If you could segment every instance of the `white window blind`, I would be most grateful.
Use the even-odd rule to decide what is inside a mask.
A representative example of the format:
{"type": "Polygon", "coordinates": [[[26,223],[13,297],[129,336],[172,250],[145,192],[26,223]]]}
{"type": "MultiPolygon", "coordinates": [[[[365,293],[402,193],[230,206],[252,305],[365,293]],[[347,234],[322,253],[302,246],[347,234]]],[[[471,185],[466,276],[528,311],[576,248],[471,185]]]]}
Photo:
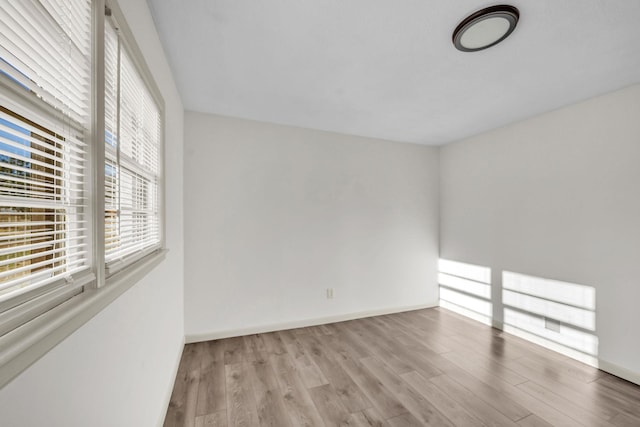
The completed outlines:
{"type": "Polygon", "coordinates": [[[129,54],[112,25],[106,25],[105,46],[106,77],[105,100],[106,133],[105,139],[105,259],[110,270],[117,261],[130,259],[160,246],[160,232],[159,201],[161,132],[161,117],[159,108],[129,54]]]}
{"type": "Polygon", "coordinates": [[[0,0],[0,388],[141,278],[163,259],[161,214],[163,100],[116,0],[0,0]],[[125,274],[111,274],[125,268],[125,274]]]}
{"type": "Polygon", "coordinates": [[[76,273],[88,270],[89,234],[86,182],[88,165],[87,140],[91,93],[91,4],[89,0],[0,0],[0,314],[47,292],[60,292],[61,288],[80,288],[70,284],[76,273]]]}

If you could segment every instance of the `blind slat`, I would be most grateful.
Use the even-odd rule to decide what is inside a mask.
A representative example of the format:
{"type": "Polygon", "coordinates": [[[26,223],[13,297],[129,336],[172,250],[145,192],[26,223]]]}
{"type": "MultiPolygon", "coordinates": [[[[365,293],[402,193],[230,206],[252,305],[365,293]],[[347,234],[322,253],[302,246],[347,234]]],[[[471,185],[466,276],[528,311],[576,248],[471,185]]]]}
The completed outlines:
{"type": "Polygon", "coordinates": [[[87,0],[25,0],[0,2],[0,72],[3,76],[3,85],[14,85],[18,90],[0,92],[0,303],[38,289],[87,268],[89,240],[86,213],[90,212],[85,186],[88,149],[85,138],[90,108],[91,66],[91,2],[87,0]]]}
{"type": "Polygon", "coordinates": [[[105,182],[106,200],[106,208],[105,237],[107,262],[124,259],[160,243],[158,187],[159,183],[160,117],[159,109],[125,48],[118,45],[117,35],[110,25],[106,30],[106,68],[107,80],[110,84],[106,90],[105,99],[110,121],[110,129],[118,129],[111,144],[107,143],[105,151],[106,163],[113,173],[105,182]]]}

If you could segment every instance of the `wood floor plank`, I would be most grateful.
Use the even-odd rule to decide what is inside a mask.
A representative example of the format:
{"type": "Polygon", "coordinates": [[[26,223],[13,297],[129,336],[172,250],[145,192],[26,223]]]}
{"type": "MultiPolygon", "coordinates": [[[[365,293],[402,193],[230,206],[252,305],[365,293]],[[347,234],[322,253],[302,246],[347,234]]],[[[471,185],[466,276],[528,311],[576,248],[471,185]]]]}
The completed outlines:
{"type": "Polygon", "coordinates": [[[224,364],[228,365],[241,363],[245,361],[245,354],[246,352],[245,341],[243,337],[235,337],[233,338],[228,338],[224,340],[225,347],[224,350],[224,364]]]}
{"type": "Polygon", "coordinates": [[[374,355],[370,347],[367,343],[362,341],[360,337],[352,330],[347,326],[340,326],[340,331],[327,338],[334,341],[338,341],[345,347],[344,351],[355,358],[360,358],[372,356],[374,355]]]}
{"type": "Polygon", "coordinates": [[[632,405],[636,406],[639,410],[633,415],[640,417],[640,387],[630,382],[606,373],[602,373],[596,384],[591,384],[591,386],[610,393],[632,405]]]}
{"type": "Polygon", "coordinates": [[[225,410],[226,408],[226,394],[224,364],[224,344],[221,340],[218,340],[202,343],[202,353],[200,366],[199,385],[197,397],[196,416],[199,416],[225,410]]]}
{"type": "Polygon", "coordinates": [[[386,421],[390,427],[420,427],[424,425],[424,424],[410,413],[406,413],[390,419],[386,421]]]}
{"type": "Polygon", "coordinates": [[[373,357],[360,359],[362,363],[385,387],[393,392],[398,400],[419,420],[425,425],[444,426],[453,426],[453,423],[449,420],[431,404],[392,371],[390,367],[385,366],[382,362],[373,357]]]}
{"type": "Polygon", "coordinates": [[[454,381],[477,396],[487,404],[497,410],[511,420],[516,421],[529,415],[532,412],[512,399],[498,387],[494,387],[493,384],[500,384],[500,380],[491,378],[486,382],[472,375],[464,369],[453,369],[446,371],[446,375],[454,381]]]}
{"type": "Polygon", "coordinates": [[[227,416],[226,411],[222,410],[224,411],[220,411],[196,417],[195,422],[195,427],[228,427],[227,416]]]}
{"type": "Polygon", "coordinates": [[[175,385],[173,390],[164,424],[165,427],[178,427],[194,425],[196,414],[197,399],[199,384],[199,374],[202,355],[202,343],[185,345],[177,373],[175,385]]]}
{"type": "Polygon", "coordinates": [[[532,414],[518,421],[518,425],[522,426],[523,427],[553,427],[553,425],[545,421],[534,414],[532,414]]]}
{"type": "Polygon", "coordinates": [[[328,324],[322,325],[325,329],[327,332],[327,334],[335,334],[339,332],[339,330],[336,325],[338,325],[335,323],[332,323],[328,324]]]}
{"type": "Polygon", "coordinates": [[[329,382],[334,388],[343,402],[349,413],[361,411],[372,406],[371,403],[353,380],[336,361],[327,352],[319,337],[312,335],[297,338],[304,344],[304,345],[310,357],[320,369],[329,382]]]}
{"type": "Polygon", "coordinates": [[[422,376],[418,372],[415,371],[400,375],[406,382],[444,414],[457,426],[462,426],[475,427],[484,426],[485,424],[477,418],[465,410],[456,400],[445,393],[422,376]]]}
{"type": "Polygon", "coordinates": [[[184,425],[184,403],[186,396],[188,377],[188,371],[183,366],[183,362],[185,358],[185,354],[183,351],[182,359],[175,379],[174,386],[165,418],[164,423],[164,427],[178,427],[184,425]]]}
{"type": "Polygon", "coordinates": [[[306,350],[303,345],[301,341],[295,338],[294,338],[291,343],[285,345],[286,349],[293,359],[295,361],[299,359],[301,361],[306,365],[310,363],[306,350]]]}
{"type": "Polygon", "coordinates": [[[516,426],[515,422],[510,419],[469,390],[467,389],[445,374],[440,376],[431,378],[430,381],[456,401],[469,412],[473,413],[477,417],[487,426],[503,427],[512,426],[516,426]]]}
{"type": "Polygon", "coordinates": [[[496,335],[491,331],[484,331],[477,334],[469,335],[461,330],[459,333],[448,336],[449,342],[456,342],[460,345],[479,351],[498,361],[507,360],[515,360],[527,356],[529,353],[519,346],[509,341],[505,341],[503,337],[496,335]]]}
{"type": "Polygon", "coordinates": [[[272,390],[278,390],[279,386],[275,371],[269,362],[269,358],[264,360],[259,360],[250,364],[248,370],[250,374],[253,390],[255,394],[263,394],[267,391],[272,390]]]}
{"type": "Polygon", "coordinates": [[[573,368],[569,368],[565,361],[551,361],[535,354],[532,354],[517,360],[518,364],[525,366],[539,373],[544,373],[545,376],[550,377],[557,381],[579,389],[583,389],[583,384],[589,383],[600,377],[596,375],[588,375],[586,371],[576,369],[575,362],[573,368]]]}
{"type": "Polygon", "coordinates": [[[255,334],[242,337],[244,341],[244,358],[243,360],[250,363],[265,359],[268,355],[268,351],[263,338],[263,334],[255,334]]]}
{"type": "MultiPolygon", "coordinates": [[[[574,361],[566,356],[544,347],[533,344],[521,338],[497,329],[492,328],[488,331],[491,335],[489,343],[497,350],[496,355],[505,358],[510,358],[529,357],[536,354],[547,360],[552,360],[560,363],[567,362],[575,363],[574,361]],[[509,357],[508,351],[511,352],[514,357],[509,357]]],[[[474,342],[479,344],[482,343],[482,335],[479,334],[472,337],[474,342]]],[[[464,336],[464,333],[457,336],[464,336]]]]}
{"type": "Polygon", "coordinates": [[[199,372],[197,368],[188,372],[188,377],[185,401],[185,417],[184,424],[189,426],[194,424],[196,415],[198,390],[200,382],[200,376],[199,372]]]}
{"type": "Polygon", "coordinates": [[[277,332],[280,336],[280,338],[285,345],[288,345],[293,343],[295,339],[295,335],[294,330],[290,329],[288,330],[279,331],[277,332]]]}
{"type": "Polygon", "coordinates": [[[352,321],[347,328],[343,330],[347,338],[357,343],[367,349],[367,355],[377,357],[386,362],[397,374],[409,372],[415,370],[415,368],[398,356],[388,345],[384,345],[378,338],[369,331],[363,328],[358,321],[352,321]]]}
{"type": "Polygon", "coordinates": [[[268,360],[259,360],[251,364],[249,371],[255,399],[259,423],[262,426],[279,426],[286,427],[292,425],[288,414],[284,405],[283,398],[273,368],[268,360]]]}
{"type": "Polygon", "coordinates": [[[437,330],[442,334],[446,336],[456,335],[466,331],[471,335],[480,334],[485,337],[487,332],[486,326],[472,320],[457,313],[445,309],[435,308],[431,310],[420,310],[408,313],[399,313],[405,317],[410,317],[416,315],[424,318],[433,324],[437,325],[437,330]]]}
{"type": "Polygon", "coordinates": [[[330,383],[329,382],[324,375],[317,366],[315,364],[311,365],[302,366],[298,367],[298,372],[304,383],[307,388],[311,388],[326,384],[330,383]]]}
{"type": "Polygon", "coordinates": [[[360,417],[358,421],[364,426],[381,427],[385,427],[389,425],[383,418],[378,411],[374,408],[369,408],[362,411],[362,417],[360,417]]]}
{"type": "Polygon", "coordinates": [[[379,413],[378,414],[374,408],[370,408],[360,412],[351,414],[349,421],[349,426],[358,427],[387,427],[388,424],[379,413]]]}
{"type": "Polygon", "coordinates": [[[293,328],[293,332],[295,335],[306,334],[310,333],[310,329],[306,327],[303,327],[294,329],[293,328]]]}
{"type": "Polygon", "coordinates": [[[502,391],[514,401],[531,411],[535,415],[555,427],[569,427],[577,425],[576,421],[560,411],[535,398],[534,397],[515,386],[506,383],[502,385],[502,391]]]}
{"type": "Polygon", "coordinates": [[[199,384],[199,379],[198,372],[194,370],[185,373],[186,377],[184,400],[181,406],[182,410],[176,418],[175,426],[189,426],[194,425],[196,416],[197,395],[199,384]]]}
{"type": "Polygon", "coordinates": [[[311,388],[326,384],[328,384],[328,381],[322,372],[307,354],[306,350],[300,341],[294,338],[293,342],[286,345],[286,348],[293,359],[300,375],[307,388],[311,388]]]}
{"type": "Polygon", "coordinates": [[[396,397],[369,371],[357,360],[341,360],[340,363],[346,371],[373,404],[382,417],[386,419],[399,415],[408,411],[396,397]]]}
{"type": "Polygon", "coordinates": [[[338,359],[359,359],[365,357],[371,356],[372,354],[354,340],[350,340],[343,332],[338,332],[324,337],[322,341],[330,345],[332,349],[337,356],[338,359]]]}
{"type": "Polygon", "coordinates": [[[628,395],[629,399],[640,403],[640,388],[639,386],[628,381],[610,374],[601,371],[601,375],[596,381],[600,386],[604,386],[611,390],[617,391],[628,395]]]}
{"type": "Polygon", "coordinates": [[[543,366],[534,365],[528,360],[523,358],[513,361],[504,361],[503,363],[510,368],[531,379],[530,381],[534,382],[560,395],[565,399],[576,405],[580,406],[586,411],[590,411],[604,419],[610,419],[617,415],[620,410],[628,410],[633,411],[634,406],[628,407],[622,402],[616,401],[615,396],[610,393],[602,393],[601,389],[594,387],[592,383],[587,384],[565,376],[556,376],[552,370],[546,371],[543,366]]]}
{"type": "Polygon", "coordinates": [[[578,426],[621,427],[640,426],[640,387],[546,349],[441,308],[433,308],[316,326],[185,345],[164,423],[165,427],[263,426],[320,427],[327,425],[362,426],[470,426],[569,427],[578,426]]]}
{"type": "Polygon", "coordinates": [[[263,340],[264,340],[267,351],[270,355],[281,355],[287,353],[285,344],[282,339],[280,334],[274,332],[272,333],[262,334],[263,340]]]}
{"type": "Polygon", "coordinates": [[[294,426],[307,427],[323,426],[324,424],[317,409],[301,379],[297,374],[295,365],[288,354],[286,355],[274,355],[269,358],[276,374],[276,378],[279,384],[281,393],[283,397],[285,406],[289,413],[290,418],[294,426]]]}
{"type": "Polygon", "coordinates": [[[528,381],[528,378],[521,375],[496,361],[486,357],[473,350],[464,348],[457,351],[453,351],[441,354],[443,357],[477,376],[481,378],[493,378],[494,376],[512,385],[517,385],[528,381]]]}
{"type": "Polygon", "coordinates": [[[527,382],[517,386],[519,388],[530,394],[534,397],[561,411],[582,424],[587,425],[596,425],[604,427],[612,427],[613,425],[607,421],[607,418],[599,417],[589,410],[577,405],[558,394],[539,385],[532,381],[527,382]]]}
{"type": "Polygon", "coordinates": [[[579,381],[587,383],[594,381],[607,376],[606,373],[598,369],[583,363],[576,363],[574,360],[567,358],[561,360],[553,359],[535,352],[531,352],[527,357],[536,363],[545,365],[547,367],[553,367],[554,371],[561,375],[565,375],[579,381]],[[549,364],[549,360],[553,360],[553,364],[549,364]]]}
{"type": "Polygon", "coordinates": [[[319,325],[315,326],[310,326],[309,329],[311,333],[317,336],[322,336],[333,333],[331,331],[331,330],[324,325],[319,325]]]}
{"type": "Polygon", "coordinates": [[[432,330],[425,330],[424,322],[421,322],[420,319],[414,319],[411,321],[406,320],[401,317],[393,315],[380,316],[381,321],[387,323],[390,328],[396,331],[404,331],[407,336],[419,341],[433,352],[438,353],[442,353],[451,351],[450,347],[446,344],[439,334],[434,334],[432,330]]]}
{"type": "Polygon", "coordinates": [[[392,336],[394,341],[393,346],[388,345],[388,351],[394,351],[395,355],[410,365],[413,369],[418,371],[428,378],[442,374],[442,372],[436,365],[440,363],[446,363],[446,361],[442,360],[437,353],[433,352],[424,346],[419,341],[411,339],[401,330],[396,330],[390,329],[388,325],[379,323],[374,317],[369,324],[369,328],[372,333],[377,336],[392,336]],[[404,344],[397,338],[400,336],[404,337],[406,344],[404,344]]]}
{"type": "Polygon", "coordinates": [[[312,399],[327,427],[341,427],[349,425],[350,418],[350,414],[339,398],[337,392],[330,383],[309,390],[312,399]]]}
{"type": "Polygon", "coordinates": [[[608,407],[613,411],[617,411],[640,419],[640,405],[629,401],[620,391],[604,387],[603,387],[595,382],[589,385],[588,393],[593,397],[593,401],[597,406],[597,410],[602,411],[606,411],[608,407]]]}
{"type": "Polygon", "coordinates": [[[249,373],[249,363],[238,363],[236,364],[228,364],[225,366],[226,380],[226,389],[228,421],[230,427],[240,426],[245,427],[258,426],[258,417],[255,400],[249,373]]]}
{"type": "MultiPolygon", "coordinates": [[[[468,368],[468,366],[473,364],[472,357],[471,360],[464,364],[465,373],[475,377],[479,380],[484,381],[498,392],[503,394],[508,397],[507,401],[514,401],[521,407],[526,409],[539,416],[554,426],[572,426],[576,424],[575,420],[560,412],[512,385],[504,381],[496,375],[488,375],[485,373],[478,377],[478,372],[468,368]]],[[[457,375],[459,381],[463,384],[468,384],[468,375],[457,375]]],[[[455,371],[446,371],[455,374],[455,371]]],[[[499,394],[496,398],[500,400],[499,394]]]]}
{"type": "Polygon", "coordinates": [[[611,421],[612,424],[618,427],[636,427],[640,426],[640,417],[635,417],[631,415],[623,413],[620,413],[614,417],[611,421]]]}

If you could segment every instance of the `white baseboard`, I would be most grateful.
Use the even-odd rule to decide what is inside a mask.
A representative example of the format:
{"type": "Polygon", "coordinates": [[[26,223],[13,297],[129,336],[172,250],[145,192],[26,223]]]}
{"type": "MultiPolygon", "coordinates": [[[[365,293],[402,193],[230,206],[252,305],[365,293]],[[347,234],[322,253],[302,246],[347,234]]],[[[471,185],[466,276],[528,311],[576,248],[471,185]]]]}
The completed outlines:
{"type": "Polygon", "coordinates": [[[349,313],[325,317],[309,319],[305,319],[268,325],[257,325],[245,328],[194,334],[187,334],[185,339],[187,344],[192,343],[255,334],[272,332],[282,330],[319,325],[375,316],[415,310],[434,307],[438,307],[436,303],[401,307],[379,309],[353,313],[349,313]]]}
{"type": "Polygon", "coordinates": [[[163,412],[159,416],[157,424],[158,427],[163,427],[165,419],[169,406],[172,393],[175,385],[175,381],[184,349],[186,339],[182,338],[177,357],[174,363],[173,372],[172,378],[173,378],[167,391],[165,396],[163,408],[163,412]]]}
{"type": "Polygon", "coordinates": [[[601,359],[599,359],[599,369],[626,380],[638,385],[640,385],[640,373],[632,371],[609,362],[601,359]]]}

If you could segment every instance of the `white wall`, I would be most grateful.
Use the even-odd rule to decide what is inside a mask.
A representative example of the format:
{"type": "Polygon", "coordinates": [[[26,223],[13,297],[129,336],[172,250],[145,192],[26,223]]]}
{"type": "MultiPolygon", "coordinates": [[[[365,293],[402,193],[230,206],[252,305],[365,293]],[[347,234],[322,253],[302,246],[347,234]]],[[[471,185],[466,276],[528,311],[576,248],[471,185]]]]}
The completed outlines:
{"type": "Polygon", "coordinates": [[[185,326],[188,341],[268,329],[275,326],[310,323],[319,319],[422,305],[438,305],[436,284],[438,153],[436,148],[371,139],[187,112],[185,120],[185,210],[185,326]],[[325,289],[335,289],[335,299],[326,300],[325,289]]]}
{"type": "Polygon", "coordinates": [[[176,365],[182,350],[183,336],[183,246],[182,175],[183,107],[167,64],[145,0],[120,1],[121,7],[165,99],[166,107],[167,204],[167,245],[170,250],[165,261],[141,281],[1,390],[0,395],[0,425],[7,427],[42,426],[77,426],[134,427],[158,425],[164,418],[168,396],[173,386],[176,365]]]}
{"type": "Polygon", "coordinates": [[[546,278],[556,279],[595,287],[599,356],[604,367],[640,381],[640,342],[637,331],[640,319],[640,136],[640,85],[629,88],[555,111],[441,148],[441,258],[487,266],[493,268],[494,286],[500,286],[500,272],[505,270],[546,278]]]}

